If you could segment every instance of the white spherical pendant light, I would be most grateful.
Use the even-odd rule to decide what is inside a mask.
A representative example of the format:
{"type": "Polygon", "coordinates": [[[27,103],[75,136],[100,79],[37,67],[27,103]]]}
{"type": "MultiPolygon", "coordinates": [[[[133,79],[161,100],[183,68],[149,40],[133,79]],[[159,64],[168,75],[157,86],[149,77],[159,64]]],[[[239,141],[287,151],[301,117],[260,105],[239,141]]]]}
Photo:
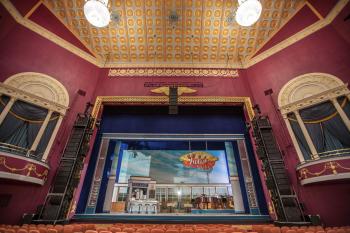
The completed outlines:
{"type": "Polygon", "coordinates": [[[104,27],[108,25],[110,21],[110,13],[108,9],[108,0],[87,0],[84,5],[84,14],[89,23],[96,27],[104,27]]]}
{"type": "Polygon", "coordinates": [[[239,25],[247,27],[252,25],[257,22],[260,17],[262,11],[262,7],[261,3],[257,0],[238,0],[239,6],[236,12],[236,17],[235,15],[236,20],[239,25]]]}

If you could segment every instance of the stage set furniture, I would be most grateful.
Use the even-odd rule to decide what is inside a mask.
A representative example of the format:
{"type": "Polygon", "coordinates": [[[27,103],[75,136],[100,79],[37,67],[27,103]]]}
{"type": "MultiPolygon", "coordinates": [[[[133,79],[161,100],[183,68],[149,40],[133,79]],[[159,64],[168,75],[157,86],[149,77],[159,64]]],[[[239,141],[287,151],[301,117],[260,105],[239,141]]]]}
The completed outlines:
{"type": "Polygon", "coordinates": [[[159,206],[158,202],[155,198],[155,188],[156,182],[149,177],[131,176],[128,182],[128,196],[127,211],[128,213],[149,214],[154,213],[154,214],[158,213],[159,206]]]}

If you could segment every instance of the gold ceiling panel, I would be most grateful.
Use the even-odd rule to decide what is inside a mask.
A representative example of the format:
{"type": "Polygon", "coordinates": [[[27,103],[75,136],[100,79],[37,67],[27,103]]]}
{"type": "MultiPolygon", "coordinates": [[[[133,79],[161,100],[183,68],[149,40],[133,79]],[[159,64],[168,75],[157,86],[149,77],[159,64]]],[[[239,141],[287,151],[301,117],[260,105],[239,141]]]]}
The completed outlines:
{"type": "Polygon", "coordinates": [[[72,31],[97,55],[101,62],[109,66],[115,66],[129,64],[137,64],[151,66],[169,65],[182,66],[195,66],[199,64],[218,65],[230,67],[237,67],[251,56],[260,48],[305,4],[305,0],[261,0],[263,7],[262,15],[258,22],[251,27],[240,27],[233,19],[233,14],[237,8],[237,0],[109,0],[111,13],[119,20],[113,20],[106,28],[96,28],[87,22],[83,13],[83,7],[85,0],[44,0],[45,5],[72,31]]]}

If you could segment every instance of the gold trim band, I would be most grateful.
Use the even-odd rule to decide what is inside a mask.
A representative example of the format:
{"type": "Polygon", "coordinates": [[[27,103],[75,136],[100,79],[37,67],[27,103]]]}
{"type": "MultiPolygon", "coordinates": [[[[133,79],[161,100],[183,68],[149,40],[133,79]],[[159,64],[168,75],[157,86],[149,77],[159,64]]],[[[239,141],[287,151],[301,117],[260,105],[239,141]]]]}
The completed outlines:
{"type": "MultiPolygon", "coordinates": [[[[97,96],[95,102],[94,107],[92,111],[92,115],[96,120],[101,109],[102,105],[110,103],[116,104],[120,103],[121,104],[139,104],[137,103],[146,104],[166,104],[170,101],[168,96],[97,96]]],[[[252,120],[254,116],[254,112],[251,101],[250,97],[235,97],[213,96],[180,96],[177,102],[181,105],[205,103],[203,104],[243,104],[246,109],[249,119],[252,120]]]]}

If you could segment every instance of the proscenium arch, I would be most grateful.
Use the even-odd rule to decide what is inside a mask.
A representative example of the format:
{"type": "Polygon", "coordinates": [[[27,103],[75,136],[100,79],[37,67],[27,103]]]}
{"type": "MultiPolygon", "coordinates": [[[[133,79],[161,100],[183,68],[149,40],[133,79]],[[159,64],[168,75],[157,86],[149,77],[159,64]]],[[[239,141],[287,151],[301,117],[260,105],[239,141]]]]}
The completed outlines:
{"type": "Polygon", "coordinates": [[[64,86],[64,85],[54,78],[45,74],[33,72],[22,72],[11,76],[4,81],[4,84],[37,96],[43,98],[52,102],[63,106],[68,107],[69,103],[69,96],[68,92],[64,86]]]}

